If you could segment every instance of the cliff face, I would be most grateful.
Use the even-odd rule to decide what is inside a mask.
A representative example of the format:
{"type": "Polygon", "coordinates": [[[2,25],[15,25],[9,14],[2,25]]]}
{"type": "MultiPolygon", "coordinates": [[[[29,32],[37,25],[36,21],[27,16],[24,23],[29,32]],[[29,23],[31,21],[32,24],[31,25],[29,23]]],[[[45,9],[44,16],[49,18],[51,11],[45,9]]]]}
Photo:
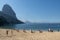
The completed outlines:
{"type": "Polygon", "coordinates": [[[4,23],[2,22],[5,21],[5,23],[13,24],[22,23],[24,23],[22,21],[18,20],[15,13],[12,8],[8,5],[7,4],[3,6],[2,11],[0,11],[0,20],[2,20],[4,21],[2,21],[0,23],[4,23]],[[4,20],[2,19],[6,19],[4,20]]]}

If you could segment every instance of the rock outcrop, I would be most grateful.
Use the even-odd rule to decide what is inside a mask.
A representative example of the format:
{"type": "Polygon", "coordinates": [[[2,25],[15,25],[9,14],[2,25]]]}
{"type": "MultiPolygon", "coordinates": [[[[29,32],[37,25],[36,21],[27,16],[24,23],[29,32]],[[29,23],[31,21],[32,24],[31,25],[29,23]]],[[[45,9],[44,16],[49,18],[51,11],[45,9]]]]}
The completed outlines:
{"type": "Polygon", "coordinates": [[[2,9],[2,11],[0,11],[0,25],[2,22],[2,24],[6,23],[4,24],[8,23],[6,24],[12,24],[23,23],[22,21],[18,20],[15,13],[11,7],[7,4],[5,4],[2,9]]]}

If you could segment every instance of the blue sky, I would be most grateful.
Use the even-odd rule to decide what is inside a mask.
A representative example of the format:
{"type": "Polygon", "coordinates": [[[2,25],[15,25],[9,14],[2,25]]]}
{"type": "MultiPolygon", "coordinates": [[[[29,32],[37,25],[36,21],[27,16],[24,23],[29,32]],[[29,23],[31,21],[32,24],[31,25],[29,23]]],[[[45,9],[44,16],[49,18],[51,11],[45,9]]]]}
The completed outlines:
{"type": "Polygon", "coordinates": [[[0,0],[0,9],[1,11],[4,4],[9,4],[15,12],[18,19],[24,21],[37,22],[51,23],[55,23],[55,22],[59,23],[60,21],[60,0],[0,0]]]}

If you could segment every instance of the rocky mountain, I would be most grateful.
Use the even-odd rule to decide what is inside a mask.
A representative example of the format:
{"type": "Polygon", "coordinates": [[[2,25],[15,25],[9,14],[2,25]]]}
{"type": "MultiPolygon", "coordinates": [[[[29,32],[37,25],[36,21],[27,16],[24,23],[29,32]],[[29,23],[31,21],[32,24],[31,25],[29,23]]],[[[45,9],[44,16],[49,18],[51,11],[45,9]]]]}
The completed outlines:
{"type": "Polygon", "coordinates": [[[16,14],[11,7],[7,4],[5,4],[2,9],[2,11],[3,13],[8,15],[14,18],[16,18],[16,14]]]}
{"type": "Polygon", "coordinates": [[[4,24],[12,24],[23,23],[23,22],[17,19],[16,14],[11,7],[7,4],[5,4],[2,9],[2,11],[0,11],[0,25],[1,23],[4,24]]]}

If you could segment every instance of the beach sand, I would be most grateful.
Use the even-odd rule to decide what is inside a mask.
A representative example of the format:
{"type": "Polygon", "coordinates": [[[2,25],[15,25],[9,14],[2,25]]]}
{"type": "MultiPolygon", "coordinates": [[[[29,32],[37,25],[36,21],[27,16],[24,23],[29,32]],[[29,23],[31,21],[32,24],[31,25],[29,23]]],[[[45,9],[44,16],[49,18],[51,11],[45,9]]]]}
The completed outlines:
{"type": "Polygon", "coordinates": [[[11,34],[11,29],[0,29],[0,40],[60,40],[60,32],[55,31],[57,32],[50,32],[44,31],[41,33],[38,32],[40,31],[34,31],[32,34],[30,30],[26,30],[26,32],[23,32],[23,30],[15,31],[17,30],[12,30],[13,32],[11,34]],[[8,35],[6,34],[6,30],[8,30],[8,35]]]}

